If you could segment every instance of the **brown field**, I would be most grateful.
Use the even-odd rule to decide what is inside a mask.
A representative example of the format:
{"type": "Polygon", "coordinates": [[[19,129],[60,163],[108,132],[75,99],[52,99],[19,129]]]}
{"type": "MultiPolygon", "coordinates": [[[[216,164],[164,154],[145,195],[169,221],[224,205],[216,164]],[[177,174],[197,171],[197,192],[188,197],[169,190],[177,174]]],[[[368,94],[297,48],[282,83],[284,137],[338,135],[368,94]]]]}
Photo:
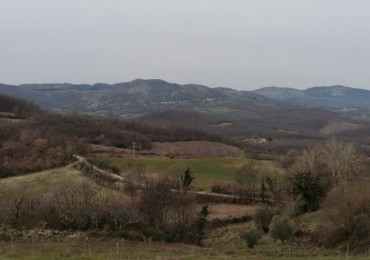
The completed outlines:
{"type": "Polygon", "coordinates": [[[219,219],[224,219],[239,218],[245,216],[252,216],[255,214],[256,210],[259,207],[256,205],[243,205],[231,204],[227,204],[221,203],[223,204],[217,204],[209,205],[209,218],[210,220],[218,218],[219,219]]]}
{"type": "Polygon", "coordinates": [[[330,134],[342,132],[347,131],[354,130],[358,129],[362,127],[362,125],[356,124],[351,123],[343,121],[329,121],[327,125],[322,128],[321,128],[319,132],[325,134],[330,134]]]}
{"type": "MultiPolygon", "coordinates": [[[[152,150],[137,150],[134,152],[138,155],[147,155],[164,157],[179,158],[203,158],[226,157],[240,157],[245,155],[244,151],[238,148],[228,145],[220,143],[204,141],[189,141],[185,142],[152,142],[152,150]]],[[[108,156],[125,157],[134,155],[132,149],[125,149],[100,145],[90,145],[89,148],[91,153],[96,155],[103,156],[108,156]]]]}
{"type": "MultiPolygon", "coordinates": [[[[162,143],[154,142],[152,144],[152,149],[148,150],[138,150],[134,153],[138,155],[155,156],[177,158],[204,158],[227,157],[241,157],[245,155],[244,151],[236,147],[224,144],[204,141],[190,141],[188,142],[166,142],[162,143]]],[[[133,156],[133,152],[132,149],[126,149],[107,146],[101,145],[97,145],[93,144],[89,146],[89,151],[93,154],[101,156],[105,156],[126,157],[133,156]]]]}
{"type": "Polygon", "coordinates": [[[202,158],[225,157],[237,157],[244,156],[244,151],[238,148],[231,146],[219,143],[203,141],[190,141],[188,142],[156,143],[152,143],[152,151],[156,154],[163,156],[175,157],[184,158],[202,158]]]}
{"type": "Polygon", "coordinates": [[[93,154],[106,155],[110,155],[123,156],[126,154],[132,154],[132,150],[128,149],[119,148],[108,146],[102,145],[98,145],[93,144],[89,145],[89,152],[91,152],[93,154]]]}

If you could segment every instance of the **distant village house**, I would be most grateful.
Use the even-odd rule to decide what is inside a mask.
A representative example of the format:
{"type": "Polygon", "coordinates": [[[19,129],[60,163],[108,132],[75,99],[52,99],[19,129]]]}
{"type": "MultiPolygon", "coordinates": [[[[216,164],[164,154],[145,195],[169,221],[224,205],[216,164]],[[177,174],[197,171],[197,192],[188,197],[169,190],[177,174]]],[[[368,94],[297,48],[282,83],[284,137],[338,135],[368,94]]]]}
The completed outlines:
{"type": "Polygon", "coordinates": [[[257,144],[266,144],[267,142],[271,142],[271,138],[257,137],[253,137],[251,138],[242,140],[244,141],[242,142],[257,144]]]}

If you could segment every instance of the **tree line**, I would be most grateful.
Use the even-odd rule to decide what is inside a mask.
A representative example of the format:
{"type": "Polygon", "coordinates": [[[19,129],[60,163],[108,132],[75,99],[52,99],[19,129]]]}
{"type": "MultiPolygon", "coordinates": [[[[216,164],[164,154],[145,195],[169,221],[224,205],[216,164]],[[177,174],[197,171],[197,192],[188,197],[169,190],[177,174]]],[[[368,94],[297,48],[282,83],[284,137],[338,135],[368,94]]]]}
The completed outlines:
{"type": "Polygon", "coordinates": [[[48,190],[38,187],[30,187],[28,183],[12,184],[0,184],[0,224],[17,228],[48,228],[60,230],[95,230],[118,231],[117,234],[129,236],[133,233],[135,239],[150,237],[154,240],[179,241],[200,244],[203,238],[208,215],[207,206],[200,210],[195,201],[195,196],[189,192],[193,178],[190,169],[178,174],[169,174],[156,178],[149,177],[141,166],[133,165],[128,176],[125,180],[123,189],[109,189],[87,180],[63,182],[48,190]]]}

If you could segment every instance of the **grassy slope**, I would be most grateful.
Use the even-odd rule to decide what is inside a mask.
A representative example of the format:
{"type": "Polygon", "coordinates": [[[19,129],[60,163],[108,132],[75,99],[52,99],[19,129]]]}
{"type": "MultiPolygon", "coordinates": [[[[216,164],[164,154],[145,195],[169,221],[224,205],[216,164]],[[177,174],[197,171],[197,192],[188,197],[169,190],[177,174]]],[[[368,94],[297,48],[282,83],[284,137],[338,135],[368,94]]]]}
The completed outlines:
{"type": "MultiPolygon", "coordinates": [[[[247,159],[239,157],[215,158],[193,159],[176,159],[160,158],[140,157],[135,159],[135,162],[146,166],[149,173],[156,174],[161,174],[174,168],[181,167],[185,168],[188,167],[194,172],[193,176],[196,178],[194,182],[194,188],[201,190],[210,190],[212,185],[215,183],[219,183],[232,184],[237,168],[241,166],[247,159]]],[[[102,157],[97,159],[107,162],[120,169],[121,172],[127,172],[130,170],[129,166],[133,159],[126,158],[106,157],[102,157]]],[[[282,170],[275,165],[270,161],[259,161],[258,166],[261,174],[273,174],[277,173],[281,174],[282,170]]]]}
{"type": "Polygon", "coordinates": [[[57,184],[66,181],[76,181],[86,179],[81,173],[73,169],[67,168],[55,168],[57,169],[52,169],[27,175],[17,176],[8,178],[0,179],[0,185],[9,185],[26,184],[36,188],[42,188],[46,190],[52,189],[57,184]]]}

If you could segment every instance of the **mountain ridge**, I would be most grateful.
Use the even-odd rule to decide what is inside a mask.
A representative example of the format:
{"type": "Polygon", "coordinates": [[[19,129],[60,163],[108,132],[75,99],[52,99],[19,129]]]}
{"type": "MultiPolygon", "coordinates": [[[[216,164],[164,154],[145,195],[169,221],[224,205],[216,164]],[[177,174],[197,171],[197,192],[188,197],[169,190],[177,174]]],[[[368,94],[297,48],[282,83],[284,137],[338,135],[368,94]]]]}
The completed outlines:
{"type": "Polygon", "coordinates": [[[366,108],[370,109],[370,90],[355,88],[339,85],[335,85],[333,86],[326,86],[312,87],[304,90],[300,90],[292,88],[270,87],[266,87],[252,91],[252,92],[266,97],[272,99],[296,105],[301,105],[309,107],[318,107],[328,109],[328,108],[339,109],[347,107],[358,108],[366,108]]]}
{"type": "Polygon", "coordinates": [[[156,79],[150,80],[137,79],[132,81],[113,84],[97,83],[92,85],[86,84],[54,83],[49,84],[45,83],[41,84],[25,84],[16,86],[6,85],[0,85],[0,92],[5,94],[30,100],[36,103],[45,109],[61,113],[69,113],[78,111],[84,113],[92,113],[97,110],[109,110],[113,115],[126,116],[132,114],[140,114],[139,110],[132,111],[132,107],[135,103],[157,109],[163,108],[167,105],[182,107],[187,103],[187,105],[195,105],[203,108],[211,103],[216,103],[221,100],[226,102],[241,101],[249,101],[255,103],[261,103],[267,100],[265,97],[246,91],[241,91],[225,88],[210,88],[202,85],[192,84],[181,85],[156,79]]]}
{"type": "Polygon", "coordinates": [[[310,95],[309,101],[319,103],[327,100],[334,99],[339,103],[346,95],[340,95],[351,90],[343,87],[336,87],[337,98],[329,95],[332,88],[325,89],[321,88],[311,90],[312,94],[290,88],[264,88],[265,93],[257,93],[261,91],[240,91],[223,87],[211,88],[203,85],[191,84],[182,85],[157,79],[149,80],[137,79],[132,81],[113,84],[98,83],[94,84],[47,83],[43,84],[25,84],[17,86],[5,85],[0,85],[0,92],[8,95],[26,99],[33,102],[46,110],[61,114],[78,113],[104,117],[138,118],[155,123],[166,124],[182,124],[220,131],[236,136],[269,135],[289,135],[293,132],[303,136],[320,134],[320,129],[330,124],[331,128],[339,126],[343,128],[349,125],[340,122],[348,120],[329,110],[323,110],[321,106],[302,106],[301,100],[310,95]],[[273,98],[268,92],[272,91],[276,94],[273,98]],[[288,128],[292,131],[280,131],[288,128]],[[319,93],[315,99],[315,93],[319,93]],[[320,91],[328,94],[324,95],[320,91]]]}

